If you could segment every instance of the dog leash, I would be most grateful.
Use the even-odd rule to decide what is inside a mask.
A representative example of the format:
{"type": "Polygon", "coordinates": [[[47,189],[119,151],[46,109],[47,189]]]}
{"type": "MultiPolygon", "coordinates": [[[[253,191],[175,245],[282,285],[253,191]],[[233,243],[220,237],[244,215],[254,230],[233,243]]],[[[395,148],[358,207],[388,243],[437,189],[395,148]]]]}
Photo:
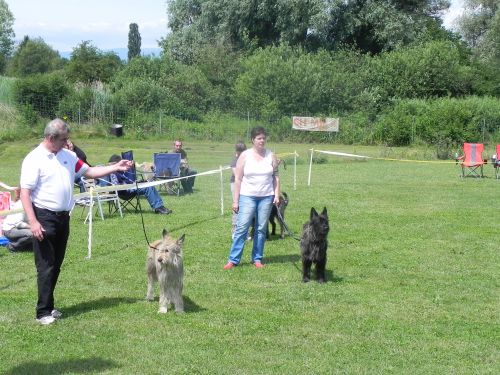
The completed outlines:
{"type": "Polygon", "coordinates": [[[138,189],[139,189],[137,180],[135,181],[136,187],[136,196],[137,206],[139,209],[142,225],[144,236],[149,247],[155,250],[158,250],[158,248],[152,246],[149,241],[147,235],[143,216],[142,209],[140,202],[140,198],[138,193],[138,189]]]}
{"type": "Polygon", "coordinates": [[[288,235],[299,242],[302,239],[294,235],[294,233],[290,231],[290,230],[286,224],[282,215],[280,211],[277,206],[277,216],[280,223],[285,229],[288,235]]]}

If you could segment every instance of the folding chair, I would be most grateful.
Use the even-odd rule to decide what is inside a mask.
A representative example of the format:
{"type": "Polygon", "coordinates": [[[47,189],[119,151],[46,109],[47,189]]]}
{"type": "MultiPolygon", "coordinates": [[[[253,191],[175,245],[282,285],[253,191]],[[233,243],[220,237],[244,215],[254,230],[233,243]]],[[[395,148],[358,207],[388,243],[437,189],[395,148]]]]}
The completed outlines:
{"type": "Polygon", "coordinates": [[[462,173],[461,177],[465,177],[469,176],[476,177],[483,177],[483,166],[485,162],[482,157],[482,154],[484,149],[484,145],[479,143],[464,143],[463,149],[464,155],[458,158],[457,157],[457,162],[461,160],[460,164],[462,169],[462,173]]]}
{"type": "Polygon", "coordinates": [[[493,167],[494,165],[496,179],[500,179],[500,144],[496,145],[496,152],[495,156],[492,161],[493,167]]]}
{"type": "MultiPolygon", "coordinates": [[[[119,197],[117,191],[112,191],[108,192],[97,192],[94,197],[92,207],[96,202],[101,219],[104,220],[104,216],[102,206],[102,202],[108,202],[108,208],[110,214],[118,211],[121,217],[123,218],[123,214],[122,211],[119,197]],[[112,207],[117,207],[113,212],[112,207]]],[[[90,203],[90,197],[86,197],[76,202],[76,203],[89,208],[89,211],[85,220],[87,222],[93,210],[90,203]]],[[[81,178],[86,192],[90,192],[90,190],[96,187],[95,180],[82,177],[81,178]]]]}
{"type": "MultiPolygon", "coordinates": [[[[118,195],[121,200],[122,208],[128,211],[132,211],[136,213],[139,212],[139,208],[138,199],[136,192],[131,192],[121,190],[123,191],[118,191],[118,195]]],[[[122,172],[125,178],[127,184],[135,184],[137,181],[137,175],[134,162],[131,168],[127,172],[122,172]]],[[[129,150],[121,153],[121,157],[127,160],[134,161],[133,151],[129,150]]]]}
{"type": "Polygon", "coordinates": [[[172,181],[167,181],[169,180],[180,177],[181,155],[180,153],[154,153],[153,157],[154,173],[154,180],[166,180],[166,183],[159,185],[160,187],[164,186],[168,194],[176,195],[179,196],[181,187],[180,180],[172,181]]]}

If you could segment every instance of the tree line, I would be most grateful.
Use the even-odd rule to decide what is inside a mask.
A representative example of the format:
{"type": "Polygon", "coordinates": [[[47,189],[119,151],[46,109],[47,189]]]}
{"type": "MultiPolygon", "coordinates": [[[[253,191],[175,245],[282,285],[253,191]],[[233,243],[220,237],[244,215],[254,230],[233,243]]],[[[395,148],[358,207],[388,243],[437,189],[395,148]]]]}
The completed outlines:
{"type": "Polygon", "coordinates": [[[451,145],[486,137],[492,141],[500,141],[500,16],[498,0],[467,0],[464,15],[459,19],[457,32],[444,29],[440,15],[449,5],[448,0],[266,0],[168,0],[167,8],[170,32],[159,41],[163,53],[158,57],[140,56],[140,32],[137,24],[130,24],[127,63],[111,52],[102,52],[89,41],[84,41],[74,48],[70,58],[65,60],[41,39],[24,38],[15,48],[9,28],[10,14],[4,0],[0,1],[0,71],[17,78],[14,87],[15,99],[31,122],[36,116],[51,117],[62,114],[71,117],[78,105],[78,116],[95,110],[96,106],[113,108],[122,117],[116,120],[126,123],[131,117],[148,122],[150,114],[160,110],[167,116],[200,122],[216,113],[248,113],[279,128],[279,123],[293,115],[332,116],[341,118],[341,132],[349,133],[351,142],[403,145],[419,142],[451,145]]]}

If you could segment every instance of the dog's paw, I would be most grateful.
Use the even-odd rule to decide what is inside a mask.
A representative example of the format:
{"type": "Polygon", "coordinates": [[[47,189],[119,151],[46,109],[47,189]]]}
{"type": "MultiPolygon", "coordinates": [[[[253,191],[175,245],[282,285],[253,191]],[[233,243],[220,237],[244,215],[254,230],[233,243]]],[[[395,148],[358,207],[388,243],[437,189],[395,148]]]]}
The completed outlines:
{"type": "Polygon", "coordinates": [[[152,296],[146,296],[146,301],[150,302],[154,301],[154,297],[152,296]]]}
{"type": "Polygon", "coordinates": [[[317,279],[317,281],[318,283],[322,284],[326,283],[326,279],[322,278],[321,278],[317,279]]]}
{"type": "Polygon", "coordinates": [[[160,307],[160,310],[159,308],[158,313],[163,314],[167,313],[168,310],[167,307],[160,307]]]}
{"type": "Polygon", "coordinates": [[[306,283],[310,281],[310,278],[306,277],[303,277],[303,282],[306,283]]]}

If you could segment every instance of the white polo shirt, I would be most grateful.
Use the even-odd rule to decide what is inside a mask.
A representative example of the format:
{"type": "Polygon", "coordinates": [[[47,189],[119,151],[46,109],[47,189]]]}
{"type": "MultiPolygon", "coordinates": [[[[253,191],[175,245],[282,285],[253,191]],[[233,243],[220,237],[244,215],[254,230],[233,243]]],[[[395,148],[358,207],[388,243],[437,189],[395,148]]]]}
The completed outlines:
{"type": "Polygon", "coordinates": [[[22,164],[20,186],[23,188],[31,190],[31,200],[36,207],[42,208],[54,211],[70,211],[74,205],[73,196],[73,189],[75,176],[80,177],[86,172],[89,166],[79,159],[77,157],[75,153],[66,149],[62,149],[55,154],[46,149],[42,143],[25,157],[22,164]]]}

